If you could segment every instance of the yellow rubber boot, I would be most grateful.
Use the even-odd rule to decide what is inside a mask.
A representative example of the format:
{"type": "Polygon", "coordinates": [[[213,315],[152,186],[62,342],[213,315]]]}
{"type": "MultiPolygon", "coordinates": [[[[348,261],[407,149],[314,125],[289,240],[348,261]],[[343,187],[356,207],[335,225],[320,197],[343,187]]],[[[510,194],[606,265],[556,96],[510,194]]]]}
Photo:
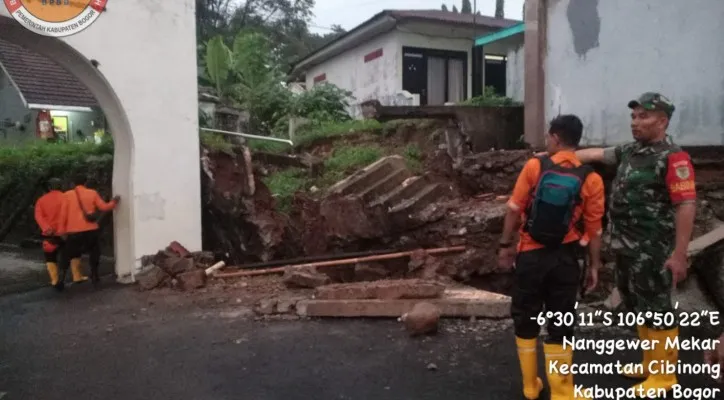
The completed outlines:
{"type": "Polygon", "coordinates": [[[47,262],[46,264],[48,273],[51,281],[51,285],[54,286],[58,283],[58,276],[59,278],[58,270],[58,266],[56,263],[52,262],[47,262]]]}
{"type": "Polygon", "coordinates": [[[76,283],[83,282],[88,280],[88,277],[83,275],[81,269],[81,259],[79,258],[73,258],[71,261],[71,270],[73,278],[73,282],[76,283]]]}
{"type": "Polygon", "coordinates": [[[516,342],[522,377],[523,387],[523,394],[526,399],[533,400],[538,399],[543,387],[542,379],[538,376],[537,365],[537,339],[525,339],[516,337],[516,342]]]}
{"type": "Polygon", "coordinates": [[[544,344],[546,374],[550,389],[550,400],[575,400],[582,399],[590,400],[586,397],[576,396],[576,392],[574,389],[574,377],[571,373],[565,374],[561,373],[562,365],[571,366],[573,355],[572,348],[568,347],[564,349],[563,345],[557,344],[548,344],[544,344]]]}
{"type": "Polygon", "coordinates": [[[678,335],[678,327],[668,330],[661,330],[649,329],[649,335],[650,339],[658,341],[652,352],[652,361],[658,362],[654,371],[650,373],[649,377],[641,383],[632,387],[635,389],[635,395],[642,398],[652,395],[656,397],[660,397],[658,391],[662,389],[668,391],[679,382],[675,373],[670,374],[665,372],[665,368],[667,364],[674,366],[678,363],[678,348],[667,348],[667,339],[673,341],[678,335]]]}
{"type": "MultiPolygon", "coordinates": [[[[626,366],[624,370],[630,370],[630,373],[622,373],[623,376],[632,379],[643,379],[648,378],[650,365],[652,360],[653,350],[643,350],[642,364],[631,364],[626,366]]],[[[638,336],[640,340],[652,340],[649,336],[649,328],[643,324],[637,327],[638,336]]]]}

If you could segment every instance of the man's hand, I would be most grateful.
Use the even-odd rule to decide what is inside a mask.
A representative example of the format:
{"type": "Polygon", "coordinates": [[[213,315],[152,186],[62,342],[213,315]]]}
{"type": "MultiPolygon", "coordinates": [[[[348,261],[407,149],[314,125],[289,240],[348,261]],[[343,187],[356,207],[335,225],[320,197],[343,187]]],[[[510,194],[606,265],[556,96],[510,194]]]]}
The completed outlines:
{"type": "Polygon", "coordinates": [[[671,270],[672,274],[673,285],[675,288],[677,284],[685,279],[687,275],[688,263],[687,257],[685,253],[674,252],[669,259],[668,258],[663,267],[671,270]]]}
{"type": "Polygon", "coordinates": [[[117,195],[115,196],[114,196],[112,200],[117,204],[119,203],[121,198],[119,198],[121,197],[117,195]]]}
{"type": "Polygon", "coordinates": [[[591,264],[587,271],[586,276],[585,290],[585,294],[588,294],[595,290],[598,284],[599,272],[601,265],[600,260],[591,264]]]}
{"type": "Polygon", "coordinates": [[[516,251],[515,247],[511,246],[506,248],[500,248],[498,252],[498,265],[503,272],[509,271],[513,268],[516,255],[516,251]]]}
{"type": "Polygon", "coordinates": [[[48,228],[42,232],[43,236],[53,236],[55,233],[54,229],[52,228],[48,228]]]}

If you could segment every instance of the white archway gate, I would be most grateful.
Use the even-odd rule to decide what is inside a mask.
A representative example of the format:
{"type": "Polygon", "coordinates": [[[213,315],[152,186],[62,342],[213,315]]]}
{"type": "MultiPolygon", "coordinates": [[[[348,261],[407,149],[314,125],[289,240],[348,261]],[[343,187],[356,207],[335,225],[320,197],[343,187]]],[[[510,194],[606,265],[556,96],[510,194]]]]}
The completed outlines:
{"type": "Polygon", "coordinates": [[[22,27],[11,18],[4,6],[0,5],[0,37],[55,60],[80,80],[92,92],[106,115],[115,142],[113,192],[123,197],[114,217],[116,273],[120,282],[130,282],[140,267],[140,260],[143,255],[155,253],[176,239],[191,251],[201,250],[201,216],[195,19],[195,0],[152,2],[142,0],[111,0],[102,16],[93,24],[78,34],[60,39],[38,35],[22,27]],[[90,60],[97,62],[96,68],[90,60]]]}

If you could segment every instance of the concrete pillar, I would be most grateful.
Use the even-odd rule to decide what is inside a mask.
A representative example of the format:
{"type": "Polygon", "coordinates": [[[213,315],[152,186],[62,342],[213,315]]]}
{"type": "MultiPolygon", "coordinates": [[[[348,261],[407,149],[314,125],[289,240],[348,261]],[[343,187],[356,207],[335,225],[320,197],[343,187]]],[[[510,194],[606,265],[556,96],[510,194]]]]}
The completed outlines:
{"type": "Polygon", "coordinates": [[[525,84],[524,96],[525,118],[525,128],[524,137],[526,142],[533,148],[542,148],[544,144],[543,134],[546,126],[545,115],[545,73],[544,69],[546,52],[546,39],[547,25],[546,21],[547,9],[547,0],[526,0],[524,16],[525,27],[524,38],[524,52],[525,84]]]}
{"type": "Polygon", "coordinates": [[[94,94],[105,114],[114,137],[115,149],[113,179],[113,193],[122,196],[121,205],[114,215],[116,272],[120,281],[129,282],[140,267],[140,260],[143,255],[152,254],[176,240],[192,251],[201,250],[201,218],[195,16],[195,4],[193,0],[150,2],[143,0],[110,1],[108,8],[92,25],[75,35],[59,39],[36,35],[8,18],[6,8],[0,7],[0,29],[2,37],[53,59],[71,72],[94,94]],[[95,68],[89,60],[98,61],[95,68]]]}

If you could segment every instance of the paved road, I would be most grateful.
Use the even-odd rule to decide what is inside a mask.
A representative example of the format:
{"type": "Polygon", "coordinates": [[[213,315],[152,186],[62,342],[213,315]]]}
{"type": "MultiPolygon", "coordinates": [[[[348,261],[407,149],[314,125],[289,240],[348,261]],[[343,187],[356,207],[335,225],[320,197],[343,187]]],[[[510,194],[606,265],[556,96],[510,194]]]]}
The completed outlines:
{"type": "MultiPolygon", "coordinates": [[[[43,287],[49,282],[49,280],[42,250],[36,247],[32,248],[21,248],[4,244],[0,244],[0,296],[14,293],[18,293],[43,287]]],[[[113,274],[113,266],[112,259],[103,256],[100,268],[102,274],[113,274]]],[[[84,256],[83,261],[86,274],[89,274],[87,256],[84,256]]],[[[70,282],[71,278],[70,272],[66,277],[66,281],[70,282]]]]}
{"type": "MultiPolygon", "coordinates": [[[[192,296],[139,293],[128,287],[107,286],[99,292],[84,284],[59,295],[50,290],[38,290],[0,298],[0,396],[4,400],[56,399],[111,400],[151,399],[196,400],[246,399],[261,400],[415,399],[504,400],[519,398],[519,370],[509,321],[445,321],[441,333],[434,337],[415,339],[408,338],[397,321],[355,320],[298,321],[294,320],[255,321],[246,308],[195,302],[192,296]]],[[[622,388],[631,382],[612,376],[580,376],[580,383],[622,388]]],[[[582,351],[576,361],[634,360],[634,353],[600,357],[582,351]]],[[[704,376],[682,376],[682,384],[691,387],[707,386],[712,382],[704,376]]],[[[687,362],[700,360],[700,353],[682,352],[687,362]]],[[[599,330],[602,336],[625,333],[599,330]]]]}

